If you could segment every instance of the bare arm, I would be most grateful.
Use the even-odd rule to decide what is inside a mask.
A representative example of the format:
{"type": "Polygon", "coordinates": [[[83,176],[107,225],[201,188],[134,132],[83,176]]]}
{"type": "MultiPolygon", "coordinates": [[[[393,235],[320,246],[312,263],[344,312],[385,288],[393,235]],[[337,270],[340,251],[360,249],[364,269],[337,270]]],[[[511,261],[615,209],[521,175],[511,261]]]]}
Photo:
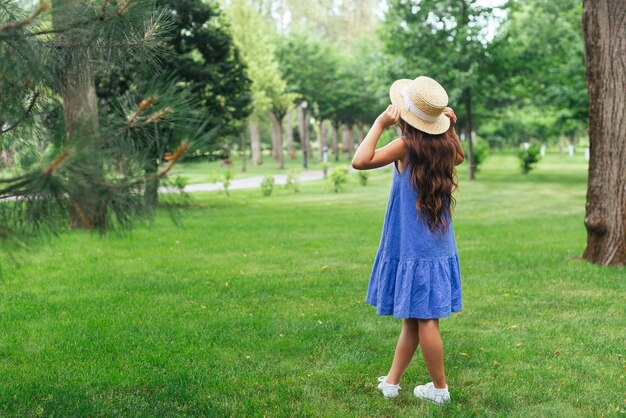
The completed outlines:
{"type": "Polygon", "coordinates": [[[387,109],[378,117],[361,143],[356,151],[352,161],[352,167],[360,170],[364,170],[382,167],[395,161],[403,159],[406,153],[406,146],[401,139],[397,139],[377,150],[376,145],[384,129],[392,125],[398,121],[400,116],[400,111],[398,107],[394,105],[389,105],[387,109]]]}

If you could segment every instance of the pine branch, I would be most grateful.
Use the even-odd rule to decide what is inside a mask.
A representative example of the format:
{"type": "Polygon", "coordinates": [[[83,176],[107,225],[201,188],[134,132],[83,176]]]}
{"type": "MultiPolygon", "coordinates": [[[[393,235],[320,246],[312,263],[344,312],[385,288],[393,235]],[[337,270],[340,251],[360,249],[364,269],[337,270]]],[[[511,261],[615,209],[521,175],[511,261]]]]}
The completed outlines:
{"type": "Polygon", "coordinates": [[[0,135],[6,134],[8,132],[17,128],[27,117],[30,114],[34,107],[36,102],[40,95],[40,92],[35,92],[27,109],[23,116],[15,123],[11,125],[7,129],[3,130],[1,124],[0,127],[0,135]]]}
{"type": "Polygon", "coordinates": [[[21,21],[16,22],[12,22],[0,27],[0,32],[7,32],[18,29],[22,29],[32,24],[37,18],[41,14],[46,11],[52,6],[47,2],[43,2],[36,9],[31,16],[21,21]]]}

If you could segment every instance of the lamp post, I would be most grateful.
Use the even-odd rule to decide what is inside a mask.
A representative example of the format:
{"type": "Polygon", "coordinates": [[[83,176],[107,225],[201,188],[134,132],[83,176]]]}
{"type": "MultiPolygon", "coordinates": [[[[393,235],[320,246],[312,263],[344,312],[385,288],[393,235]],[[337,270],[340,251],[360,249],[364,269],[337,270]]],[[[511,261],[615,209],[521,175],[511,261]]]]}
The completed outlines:
{"type": "Polygon", "coordinates": [[[308,168],[307,139],[308,141],[307,134],[307,120],[306,111],[308,104],[306,100],[304,100],[301,102],[303,126],[302,127],[301,144],[303,155],[303,168],[306,169],[308,168]]]}

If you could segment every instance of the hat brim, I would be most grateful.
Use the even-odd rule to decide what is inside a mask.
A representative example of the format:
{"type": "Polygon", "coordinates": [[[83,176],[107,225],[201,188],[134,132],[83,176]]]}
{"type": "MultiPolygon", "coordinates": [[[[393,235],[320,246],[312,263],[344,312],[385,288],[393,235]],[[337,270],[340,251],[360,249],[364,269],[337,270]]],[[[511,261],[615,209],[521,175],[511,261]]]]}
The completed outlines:
{"type": "Polygon", "coordinates": [[[391,103],[399,107],[401,111],[400,117],[410,125],[419,130],[434,135],[442,134],[448,130],[450,126],[450,119],[443,113],[439,116],[435,122],[429,122],[422,119],[415,115],[406,107],[401,91],[410,84],[414,80],[406,79],[398,79],[390,86],[390,97],[391,103]]]}

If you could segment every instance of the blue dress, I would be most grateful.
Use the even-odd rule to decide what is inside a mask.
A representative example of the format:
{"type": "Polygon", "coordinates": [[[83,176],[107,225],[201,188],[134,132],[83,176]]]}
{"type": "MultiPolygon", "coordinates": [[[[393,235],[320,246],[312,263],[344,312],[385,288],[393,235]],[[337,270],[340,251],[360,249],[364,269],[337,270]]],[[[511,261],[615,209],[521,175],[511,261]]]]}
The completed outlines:
{"type": "Polygon", "coordinates": [[[451,219],[445,235],[432,233],[427,224],[417,212],[416,205],[417,194],[413,188],[409,171],[411,160],[400,174],[394,164],[392,185],[389,198],[379,247],[374,261],[366,297],[366,302],[376,307],[378,315],[392,315],[397,318],[418,318],[423,319],[447,317],[453,312],[459,312],[462,306],[460,269],[457,249],[451,219]]]}

